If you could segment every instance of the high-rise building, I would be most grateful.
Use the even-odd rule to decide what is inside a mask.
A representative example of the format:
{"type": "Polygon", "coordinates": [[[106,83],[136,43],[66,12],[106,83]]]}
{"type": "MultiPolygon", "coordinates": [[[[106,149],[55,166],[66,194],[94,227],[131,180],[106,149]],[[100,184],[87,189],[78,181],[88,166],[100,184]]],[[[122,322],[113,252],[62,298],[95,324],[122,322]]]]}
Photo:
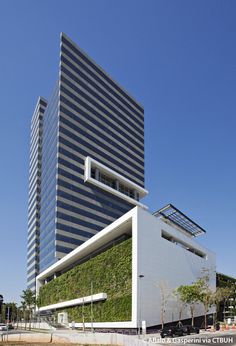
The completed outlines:
{"type": "Polygon", "coordinates": [[[40,221],[40,199],[41,177],[42,153],[42,136],[43,120],[43,116],[47,103],[43,98],[39,98],[32,118],[31,125],[30,157],[29,178],[29,189],[28,212],[28,245],[27,254],[28,252],[27,261],[27,280],[30,288],[34,288],[35,276],[38,272],[39,252],[39,243],[40,221]]]}
{"type": "Polygon", "coordinates": [[[35,290],[35,277],[44,270],[67,254],[135,206],[143,206],[139,200],[147,194],[144,185],[144,108],[120,86],[100,67],[63,33],[61,39],[59,80],[48,103],[41,97],[38,102],[32,120],[31,137],[29,200],[28,248],[27,271],[29,288],[35,290]]]}

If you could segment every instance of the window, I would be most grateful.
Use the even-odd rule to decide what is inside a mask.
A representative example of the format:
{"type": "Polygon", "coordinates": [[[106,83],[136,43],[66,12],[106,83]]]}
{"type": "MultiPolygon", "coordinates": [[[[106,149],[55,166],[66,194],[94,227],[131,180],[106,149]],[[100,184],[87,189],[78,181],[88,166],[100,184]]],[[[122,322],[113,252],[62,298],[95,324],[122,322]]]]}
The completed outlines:
{"type": "Polygon", "coordinates": [[[100,179],[100,181],[104,184],[113,188],[117,187],[116,186],[116,184],[115,180],[109,177],[104,174],[101,174],[100,179]]]}
{"type": "Polygon", "coordinates": [[[119,184],[119,191],[124,194],[132,198],[134,198],[134,190],[133,190],[122,184],[119,184]]]}
{"type": "Polygon", "coordinates": [[[91,168],[91,177],[94,179],[96,179],[96,172],[94,168],[91,168]]]}
{"type": "Polygon", "coordinates": [[[111,177],[105,174],[100,172],[97,168],[92,167],[91,170],[91,177],[112,188],[115,189],[129,197],[134,199],[139,200],[139,194],[136,192],[135,194],[135,190],[128,187],[118,181],[118,180],[111,177]]]}
{"type": "Polygon", "coordinates": [[[139,202],[140,199],[147,195],[148,191],[141,186],[137,184],[133,181],[103,164],[92,158],[88,156],[85,158],[84,177],[84,182],[87,182],[97,186],[102,189],[125,200],[129,203],[140,206],[145,209],[147,209],[147,207],[139,202]]]}
{"type": "Polygon", "coordinates": [[[202,258],[206,259],[206,254],[197,249],[190,245],[185,243],[181,240],[177,239],[177,238],[172,236],[168,233],[167,232],[162,230],[161,236],[165,239],[186,250],[202,258]]]}

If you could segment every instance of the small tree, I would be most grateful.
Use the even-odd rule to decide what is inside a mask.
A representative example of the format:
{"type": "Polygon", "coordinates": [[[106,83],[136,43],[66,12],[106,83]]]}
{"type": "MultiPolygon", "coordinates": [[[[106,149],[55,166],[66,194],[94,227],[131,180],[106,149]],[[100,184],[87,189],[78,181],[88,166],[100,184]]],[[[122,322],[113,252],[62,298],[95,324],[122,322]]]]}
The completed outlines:
{"type": "Polygon", "coordinates": [[[27,309],[26,302],[25,301],[21,301],[21,305],[20,310],[22,311],[23,315],[23,317],[25,325],[25,330],[26,328],[26,307],[27,309]]]}
{"type": "Polygon", "coordinates": [[[223,311],[225,311],[226,303],[229,298],[234,294],[235,290],[236,289],[232,286],[233,287],[218,287],[216,291],[214,296],[214,300],[216,305],[216,314],[219,309],[219,306],[222,301],[223,303],[223,311]]]}
{"type": "Polygon", "coordinates": [[[176,290],[181,300],[184,304],[188,304],[190,308],[191,317],[192,321],[192,327],[194,324],[194,320],[195,306],[198,301],[199,303],[200,297],[199,286],[195,283],[191,284],[193,285],[183,285],[179,286],[176,290]]]}
{"type": "Polygon", "coordinates": [[[36,302],[36,300],[34,292],[29,289],[25,289],[27,290],[23,290],[21,297],[23,299],[22,306],[24,302],[26,304],[24,305],[28,308],[29,314],[29,329],[31,329],[31,322],[32,314],[32,310],[35,306],[36,302]]]}
{"type": "Polygon", "coordinates": [[[165,317],[166,307],[168,301],[171,294],[171,291],[169,287],[168,286],[167,282],[163,281],[161,281],[156,284],[156,285],[159,289],[161,301],[161,306],[160,313],[161,323],[162,329],[163,329],[165,321],[165,317]]]}
{"type": "Polygon", "coordinates": [[[196,285],[198,286],[199,294],[199,301],[203,304],[204,308],[204,321],[205,331],[207,328],[207,313],[212,305],[214,305],[215,301],[215,292],[210,288],[209,283],[209,276],[208,274],[197,280],[196,285]]]}
{"type": "Polygon", "coordinates": [[[12,303],[6,303],[5,302],[3,311],[5,320],[7,320],[8,324],[10,322],[14,322],[16,320],[17,310],[17,304],[14,302],[10,302],[12,303]]]}
{"type": "Polygon", "coordinates": [[[176,301],[177,306],[178,310],[178,319],[179,323],[181,322],[182,318],[182,314],[184,309],[186,305],[186,303],[182,301],[179,293],[177,289],[175,290],[174,290],[173,294],[176,301]]]}

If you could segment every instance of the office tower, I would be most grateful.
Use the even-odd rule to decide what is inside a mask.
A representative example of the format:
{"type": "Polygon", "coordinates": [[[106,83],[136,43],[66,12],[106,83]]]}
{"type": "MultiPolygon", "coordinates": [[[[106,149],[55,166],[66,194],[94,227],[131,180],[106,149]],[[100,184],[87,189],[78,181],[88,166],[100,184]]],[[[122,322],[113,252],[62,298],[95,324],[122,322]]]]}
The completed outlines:
{"type": "MultiPolygon", "coordinates": [[[[30,288],[35,289],[35,282],[34,277],[97,233],[136,205],[144,207],[139,200],[148,193],[144,188],[144,114],[143,107],[138,103],[101,68],[64,34],[61,34],[61,41],[59,79],[42,117],[42,147],[40,146],[41,165],[37,193],[31,192],[30,197],[39,199],[38,230],[35,234],[36,238],[34,247],[29,247],[28,258],[28,283],[30,288]],[[33,262],[35,269],[34,273],[30,270],[33,262]],[[32,262],[31,256],[36,259],[32,262]]],[[[29,239],[33,233],[29,227],[29,239]]]]}
{"type": "Polygon", "coordinates": [[[42,138],[43,116],[47,103],[43,98],[39,98],[34,112],[32,117],[31,126],[30,154],[29,181],[29,188],[28,211],[28,227],[27,270],[27,280],[29,288],[34,288],[35,284],[35,277],[38,272],[39,248],[39,241],[38,243],[40,228],[40,199],[41,177],[42,153],[42,138]]]}

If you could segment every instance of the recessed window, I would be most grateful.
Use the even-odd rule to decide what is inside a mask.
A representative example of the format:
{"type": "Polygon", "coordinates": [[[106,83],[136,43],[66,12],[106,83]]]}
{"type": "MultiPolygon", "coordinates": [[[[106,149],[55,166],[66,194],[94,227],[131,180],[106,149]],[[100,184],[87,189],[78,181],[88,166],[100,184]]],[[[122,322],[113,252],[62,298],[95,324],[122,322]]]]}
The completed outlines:
{"type": "Polygon", "coordinates": [[[138,202],[139,198],[139,194],[133,189],[132,189],[125,185],[119,182],[119,180],[113,178],[99,171],[99,170],[100,169],[91,167],[91,178],[95,179],[104,184],[124,194],[129,197],[137,200],[138,202]]]}
{"type": "Polygon", "coordinates": [[[115,189],[116,185],[116,181],[113,179],[104,174],[100,174],[100,179],[98,180],[102,182],[102,183],[115,189]]]}
{"type": "Polygon", "coordinates": [[[148,191],[131,180],[117,172],[94,159],[86,156],[85,162],[84,181],[92,184],[97,186],[102,189],[125,200],[130,203],[140,206],[147,210],[147,207],[139,202],[140,199],[147,195],[148,191]]]}
{"type": "Polygon", "coordinates": [[[122,184],[119,184],[119,191],[124,194],[132,198],[135,198],[135,194],[133,189],[131,189],[128,187],[122,184]]]}
{"type": "Polygon", "coordinates": [[[91,168],[91,176],[94,180],[96,177],[95,168],[91,168]]]}
{"type": "Polygon", "coordinates": [[[165,231],[162,230],[161,236],[166,240],[167,240],[172,243],[173,243],[178,246],[179,246],[184,249],[198,256],[199,257],[206,259],[206,254],[195,248],[191,245],[187,244],[181,240],[175,237],[174,237],[165,231]]]}

